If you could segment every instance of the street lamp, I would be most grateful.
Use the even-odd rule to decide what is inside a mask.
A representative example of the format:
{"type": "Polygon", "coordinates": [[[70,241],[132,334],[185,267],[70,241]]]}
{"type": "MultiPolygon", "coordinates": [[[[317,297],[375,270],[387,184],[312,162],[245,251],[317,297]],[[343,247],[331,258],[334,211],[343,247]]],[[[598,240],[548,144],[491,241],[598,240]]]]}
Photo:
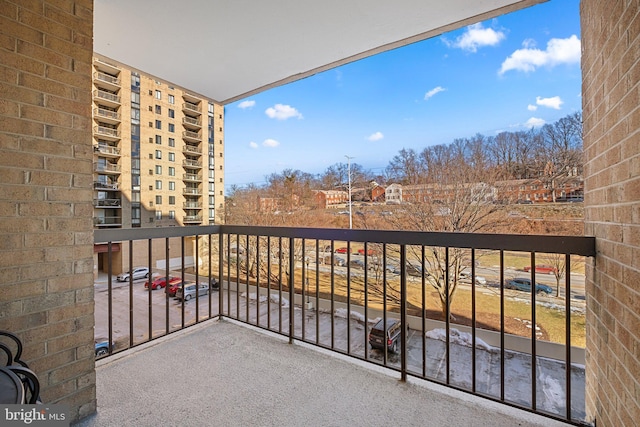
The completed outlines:
{"type": "Polygon", "coordinates": [[[349,215],[349,228],[352,229],[352,203],[351,198],[352,200],[351,189],[351,181],[350,164],[350,160],[354,158],[349,156],[345,155],[348,161],[348,193],[349,215]]]}

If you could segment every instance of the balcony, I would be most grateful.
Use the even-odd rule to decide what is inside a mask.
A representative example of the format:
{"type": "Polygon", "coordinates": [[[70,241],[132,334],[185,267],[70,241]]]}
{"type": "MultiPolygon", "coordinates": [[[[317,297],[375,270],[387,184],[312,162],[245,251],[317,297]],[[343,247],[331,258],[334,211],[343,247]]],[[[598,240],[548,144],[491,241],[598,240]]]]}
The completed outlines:
{"type": "MultiPolygon", "coordinates": [[[[202,167],[202,162],[196,160],[186,159],[184,160],[183,161],[183,167],[191,169],[201,169],[202,167]]],[[[191,154],[191,151],[187,152],[191,154]]],[[[199,152],[196,154],[200,154],[199,152]]]]}
{"type": "Polygon", "coordinates": [[[94,181],[94,189],[100,191],[119,191],[119,185],[117,182],[109,183],[102,182],[98,181],[94,181]]]}
{"type": "Polygon", "coordinates": [[[186,224],[190,224],[201,223],[202,221],[202,216],[200,215],[185,215],[183,218],[183,223],[186,224]]]}
{"type": "Polygon", "coordinates": [[[193,115],[194,113],[197,117],[201,115],[200,106],[189,102],[185,102],[184,104],[183,102],[182,108],[183,112],[188,115],[193,115]]]}
{"type": "Polygon", "coordinates": [[[107,91],[101,90],[94,90],[93,95],[95,100],[96,100],[101,104],[112,107],[119,107],[121,103],[121,99],[119,95],[107,91]]]}
{"type": "Polygon", "coordinates": [[[185,128],[194,129],[198,130],[201,129],[201,123],[200,119],[187,116],[183,116],[182,122],[185,128]]]}
{"type": "Polygon", "coordinates": [[[197,174],[192,174],[186,173],[184,174],[183,175],[183,181],[196,182],[200,182],[201,180],[201,176],[197,174]]]}
{"type": "Polygon", "coordinates": [[[183,146],[183,153],[190,155],[196,155],[200,156],[202,155],[201,148],[186,144],[184,145],[183,146]]]}
{"type": "Polygon", "coordinates": [[[97,172],[103,174],[120,174],[121,170],[121,169],[120,165],[111,163],[105,163],[107,164],[95,162],[94,165],[94,172],[97,172]]]}
{"type": "MultiPolygon", "coordinates": [[[[95,231],[95,244],[135,241],[138,254],[151,253],[151,245],[169,254],[169,238],[181,238],[180,261],[170,267],[165,259],[148,260],[149,268],[160,266],[155,272],[206,283],[211,276],[221,279],[219,287],[188,302],[172,302],[165,293],[151,292],[131,283],[114,293],[113,274],[106,274],[96,293],[96,335],[115,343],[115,351],[130,355],[98,369],[99,416],[121,416],[117,390],[124,385],[143,401],[161,405],[171,396],[183,395],[182,386],[192,390],[209,390],[213,383],[233,394],[246,387],[248,394],[228,397],[233,402],[270,398],[293,388],[306,403],[269,406],[261,413],[273,421],[283,412],[310,407],[307,400],[312,396],[314,412],[325,404],[335,410],[335,395],[317,394],[331,385],[348,390],[349,403],[339,407],[339,417],[371,417],[369,412],[358,414],[354,400],[378,408],[399,400],[412,400],[400,413],[411,418],[397,418],[398,403],[390,404],[385,416],[415,425],[414,415],[433,403],[440,409],[428,415],[430,421],[446,412],[464,424],[473,425],[478,416],[493,425],[559,425],[584,423],[584,348],[565,344],[574,342],[572,318],[585,309],[578,270],[595,252],[594,238],[550,236],[533,236],[228,226],[171,227],[172,228],[95,231]],[[534,265],[544,254],[558,254],[568,273],[558,289],[559,296],[512,290],[507,286],[511,263],[518,257],[534,265]],[[394,351],[370,349],[368,335],[377,319],[397,319],[408,328],[399,328],[394,351]],[[176,383],[168,387],[156,367],[185,347],[194,355],[176,383]],[[548,310],[553,310],[567,326],[560,337],[549,339],[538,326],[548,310]],[[444,286],[444,295],[449,295],[449,287],[458,286],[456,301],[469,299],[469,305],[448,301],[443,318],[429,308],[440,303],[434,290],[437,282],[444,286]],[[453,259],[464,259],[471,278],[487,274],[487,285],[478,285],[474,279],[463,285],[452,266],[453,259]],[[499,311],[497,327],[490,327],[475,302],[490,297],[499,311]],[[536,327],[511,332],[506,325],[517,319],[530,320],[536,327]],[[435,250],[447,261],[440,277],[430,254],[435,250]],[[269,337],[228,322],[215,322],[216,317],[270,332],[269,337]],[[126,350],[159,338],[162,344],[136,351],[126,350]],[[420,385],[411,388],[399,387],[394,378],[420,385]],[[363,382],[377,393],[360,396],[363,382]],[[269,388],[269,394],[255,388],[255,379],[269,388]],[[339,256],[345,256],[346,264],[333,262],[339,256]],[[397,262],[398,269],[379,268],[397,262]],[[471,422],[459,420],[466,415],[475,417],[471,422]],[[171,334],[190,326],[189,333],[171,334]],[[199,259],[199,269],[193,269],[193,259],[199,259]],[[361,259],[363,268],[349,261],[361,259]],[[525,311],[510,312],[515,305],[525,311]],[[443,393],[440,385],[454,389],[443,393]],[[293,349],[287,342],[306,348],[293,349]],[[196,248],[188,256],[184,248],[196,248]],[[225,389],[228,382],[233,381],[233,389],[225,389]]],[[[139,264],[138,260],[122,260],[125,269],[139,264]]],[[[526,274],[534,282],[546,280],[533,272],[526,274]]],[[[234,417],[247,409],[241,405],[234,417]]],[[[321,416],[333,417],[333,409],[321,416]]]]}
{"type": "Polygon", "coordinates": [[[113,75],[118,75],[121,71],[119,67],[115,65],[103,60],[98,58],[94,58],[94,65],[97,70],[106,73],[113,75]]]}
{"type": "Polygon", "coordinates": [[[120,112],[111,110],[104,108],[94,107],[93,112],[94,110],[94,118],[98,119],[102,122],[112,124],[120,124],[120,112]]]}
{"type": "Polygon", "coordinates": [[[199,142],[201,141],[201,137],[199,132],[185,131],[183,131],[182,135],[184,140],[186,141],[193,142],[199,142]]]}
{"type": "Polygon", "coordinates": [[[186,195],[195,195],[200,196],[202,195],[202,191],[199,189],[198,188],[186,187],[185,189],[184,187],[183,194],[186,195]]]}
{"type": "Polygon", "coordinates": [[[94,126],[94,135],[102,138],[107,140],[116,141],[120,139],[120,134],[119,130],[110,127],[102,126],[94,126]]]}
{"type": "Polygon", "coordinates": [[[94,199],[93,203],[94,207],[99,208],[120,208],[121,206],[121,201],[122,200],[113,198],[114,199],[94,199]]]}
{"type": "Polygon", "coordinates": [[[93,218],[94,226],[107,228],[111,227],[113,228],[122,226],[122,221],[121,217],[117,216],[99,216],[93,218]]]}
{"type": "Polygon", "coordinates": [[[120,157],[120,150],[118,147],[102,144],[98,144],[100,145],[94,145],[94,152],[99,154],[103,157],[117,158],[120,157]]]}
{"type": "Polygon", "coordinates": [[[102,88],[113,91],[116,91],[120,89],[120,80],[118,77],[102,72],[95,72],[93,76],[94,82],[95,85],[102,88]]]}
{"type": "Polygon", "coordinates": [[[202,202],[194,201],[187,201],[183,203],[183,208],[186,209],[202,209],[202,202]]]}

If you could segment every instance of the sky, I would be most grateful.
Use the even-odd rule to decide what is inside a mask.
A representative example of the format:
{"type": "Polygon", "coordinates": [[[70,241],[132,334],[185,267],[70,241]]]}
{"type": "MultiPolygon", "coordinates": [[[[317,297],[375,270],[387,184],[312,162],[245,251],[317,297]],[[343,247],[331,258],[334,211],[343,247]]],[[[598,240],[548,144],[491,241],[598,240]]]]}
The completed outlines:
{"type": "Polygon", "coordinates": [[[581,89],[579,0],[554,0],[361,60],[228,104],[225,108],[225,186],[264,185],[266,176],[290,168],[318,175],[334,164],[352,162],[381,175],[392,158],[403,148],[421,151],[428,146],[451,143],[454,139],[470,137],[478,133],[489,136],[539,127],[581,110],[581,89]]]}

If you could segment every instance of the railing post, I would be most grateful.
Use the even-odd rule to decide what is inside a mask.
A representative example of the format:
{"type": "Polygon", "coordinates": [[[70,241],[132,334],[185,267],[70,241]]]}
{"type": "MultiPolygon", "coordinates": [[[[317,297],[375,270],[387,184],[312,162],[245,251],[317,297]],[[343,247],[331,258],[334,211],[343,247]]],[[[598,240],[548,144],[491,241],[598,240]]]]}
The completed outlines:
{"type": "Polygon", "coordinates": [[[400,254],[401,271],[400,284],[400,294],[401,302],[400,300],[401,342],[401,381],[405,382],[407,379],[407,329],[406,296],[407,298],[406,290],[407,283],[406,272],[406,246],[402,244],[400,254]]]}
{"type": "Polygon", "coordinates": [[[295,313],[294,306],[294,295],[295,297],[294,286],[295,260],[294,255],[294,238],[289,238],[289,297],[290,301],[289,306],[289,343],[293,345],[294,329],[294,317],[295,313]]]}

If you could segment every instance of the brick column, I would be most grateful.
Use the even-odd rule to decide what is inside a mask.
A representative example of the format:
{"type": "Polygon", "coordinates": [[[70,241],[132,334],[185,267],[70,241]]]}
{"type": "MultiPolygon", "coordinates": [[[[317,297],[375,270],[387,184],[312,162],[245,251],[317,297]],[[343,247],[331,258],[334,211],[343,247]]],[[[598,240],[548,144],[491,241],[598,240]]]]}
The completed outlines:
{"type": "Polygon", "coordinates": [[[584,144],[585,160],[585,234],[595,236],[598,253],[594,264],[587,269],[587,411],[589,420],[595,420],[598,426],[636,426],[640,417],[640,106],[640,0],[581,0],[584,144]]]}
{"type": "Polygon", "coordinates": [[[93,298],[93,247],[91,190],[92,176],[91,122],[91,71],[93,23],[93,2],[89,0],[0,0],[0,328],[12,331],[20,337],[25,345],[23,357],[37,374],[42,385],[41,396],[45,402],[71,405],[71,418],[75,420],[95,411],[95,380],[93,346],[94,307],[93,298]]]}

